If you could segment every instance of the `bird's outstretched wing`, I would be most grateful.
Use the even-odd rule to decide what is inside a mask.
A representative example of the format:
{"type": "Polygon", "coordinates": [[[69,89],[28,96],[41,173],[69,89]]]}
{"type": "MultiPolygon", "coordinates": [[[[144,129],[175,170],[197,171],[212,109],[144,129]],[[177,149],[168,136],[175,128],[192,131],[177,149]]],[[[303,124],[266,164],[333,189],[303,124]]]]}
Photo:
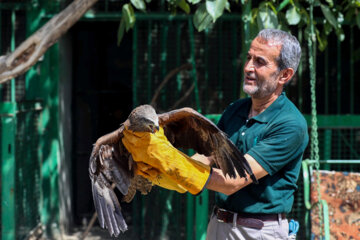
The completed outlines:
{"type": "Polygon", "coordinates": [[[96,156],[97,159],[90,159],[96,161],[97,161],[97,168],[95,172],[92,172],[91,167],[89,168],[93,197],[95,208],[98,214],[98,218],[101,228],[108,228],[110,235],[118,236],[120,232],[123,232],[127,230],[127,226],[124,218],[121,212],[121,207],[111,185],[113,182],[123,195],[127,194],[130,183],[130,173],[124,169],[120,167],[114,153],[114,145],[101,145],[98,153],[96,156]]]}
{"type": "Polygon", "coordinates": [[[164,128],[165,134],[168,139],[174,146],[178,148],[193,149],[197,152],[206,156],[213,156],[215,164],[221,169],[225,175],[227,174],[231,177],[236,177],[235,169],[241,177],[246,177],[245,171],[249,174],[252,180],[256,183],[258,183],[247,161],[239,150],[217,126],[198,112],[190,108],[184,108],[161,114],[159,114],[159,124],[164,128]]]}
{"type": "Polygon", "coordinates": [[[119,129],[100,138],[96,141],[91,154],[89,165],[89,173],[91,181],[94,204],[97,212],[100,225],[103,228],[107,228],[111,235],[118,236],[120,232],[123,232],[127,230],[127,225],[121,212],[121,207],[117,197],[113,189],[112,184],[114,184],[124,196],[124,200],[128,202],[131,201],[135,194],[136,190],[140,190],[143,194],[149,192],[151,188],[151,182],[149,182],[145,179],[137,179],[141,176],[134,177],[132,165],[128,165],[132,162],[131,156],[123,145],[121,140],[123,136],[122,133],[124,126],[121,126],[119,129]],[[139,186],[139,182],[143,183],[139,186]]]}

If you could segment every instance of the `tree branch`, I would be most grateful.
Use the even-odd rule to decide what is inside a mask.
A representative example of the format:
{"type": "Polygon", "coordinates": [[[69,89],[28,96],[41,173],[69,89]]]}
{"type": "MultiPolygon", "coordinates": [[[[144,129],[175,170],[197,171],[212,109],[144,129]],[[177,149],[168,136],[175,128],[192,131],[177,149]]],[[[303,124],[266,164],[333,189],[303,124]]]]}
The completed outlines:
{"type": "Polygon", "coordinates": [[[69,6],[49,20],[48,22],[31,36],[23,42],[20,46],[16,48],[14,52],[8,54],[0,57],[0,84],[3,83],[24,73],[39,60],[39,59],[46,51],[50,47],[64,34],[84,15],[86,11],[94,5],[99,0],[74,0],[69,6]]]}

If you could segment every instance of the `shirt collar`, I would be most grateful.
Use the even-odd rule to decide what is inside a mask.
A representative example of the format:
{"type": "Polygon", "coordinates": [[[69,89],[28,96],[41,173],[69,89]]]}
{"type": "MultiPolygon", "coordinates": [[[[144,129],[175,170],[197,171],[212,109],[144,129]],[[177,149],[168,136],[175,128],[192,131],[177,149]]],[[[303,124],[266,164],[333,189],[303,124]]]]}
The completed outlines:
{"type": "Polygon", "coordinates": [[[256,121],[266,123],[270,121],[275,114],[277,114],[278,111],[282,106],[285,100],[286,96],[285,92],[282,92],[280,96],[267,108],[262,113],[252,118],[256,121]]]}

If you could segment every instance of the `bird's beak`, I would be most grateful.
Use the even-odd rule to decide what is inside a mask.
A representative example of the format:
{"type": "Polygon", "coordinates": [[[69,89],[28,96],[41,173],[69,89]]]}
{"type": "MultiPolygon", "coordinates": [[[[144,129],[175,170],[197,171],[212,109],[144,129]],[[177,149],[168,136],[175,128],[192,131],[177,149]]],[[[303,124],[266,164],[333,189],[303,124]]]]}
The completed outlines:
{"type": "Polygon", "coordinates": [[[157,133],[155,132],[159,131],[159,126],[151,126],[151,132],[153,133],[157,133]]]}
{"type": "Polygon", "coordinates": [[[157,133],[155,132],[159,131],[159,126],[154,126],[152,129],[152,133],[157,133]]]}

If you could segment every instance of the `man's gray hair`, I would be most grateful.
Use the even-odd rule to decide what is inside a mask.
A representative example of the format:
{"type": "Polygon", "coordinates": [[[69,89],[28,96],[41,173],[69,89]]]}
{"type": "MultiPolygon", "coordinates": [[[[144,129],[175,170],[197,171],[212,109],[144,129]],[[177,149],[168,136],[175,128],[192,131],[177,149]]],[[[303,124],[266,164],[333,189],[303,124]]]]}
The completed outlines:
{"type": "Polygon", "coordinates": [[[273,29],[263,29],[258,33],[257,37],[264,39],[265,41],[269,41],[280,44],[282,45],[279,57],[277,60],[279,71],[287,68],[292,68],[295,74],[298,67],[301,57],[301,48],[297,38],[288,33],[281,30],[273,29]]]}

